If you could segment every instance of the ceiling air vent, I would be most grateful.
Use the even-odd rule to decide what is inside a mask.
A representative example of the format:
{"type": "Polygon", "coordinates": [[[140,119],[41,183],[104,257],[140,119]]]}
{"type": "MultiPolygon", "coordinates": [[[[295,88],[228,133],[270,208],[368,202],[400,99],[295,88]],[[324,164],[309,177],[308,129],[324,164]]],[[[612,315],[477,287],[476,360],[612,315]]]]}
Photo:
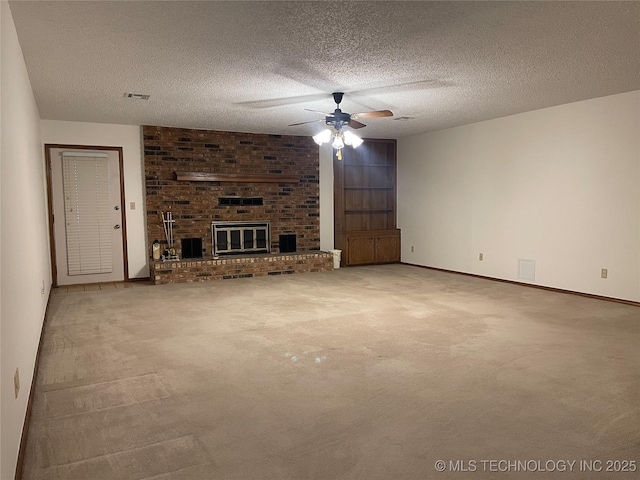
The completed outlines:
{"type": "Polygon", "coordinates": [[[125,98],[129,98],[143,100],[149,100],[150,96],[151,95],[146,94],[130,93],[125,93],[124,96],[125,98]]]}

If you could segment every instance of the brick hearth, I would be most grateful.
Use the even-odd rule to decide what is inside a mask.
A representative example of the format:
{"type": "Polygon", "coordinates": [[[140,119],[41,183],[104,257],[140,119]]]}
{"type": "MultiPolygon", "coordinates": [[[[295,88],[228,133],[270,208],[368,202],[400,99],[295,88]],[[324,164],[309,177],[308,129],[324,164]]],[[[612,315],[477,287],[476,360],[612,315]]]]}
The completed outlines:
{"type": "Polygon", "coordinates": [[[313,272],[324,272],[333,270],[333,255],[325,252],[301,252],[303,253],[282,254],[254,255],[213,259],[193,259],[181,261],[150,262],[151,279],[153,284],[162,284],[206,281],[248,277],[313,272]]]}

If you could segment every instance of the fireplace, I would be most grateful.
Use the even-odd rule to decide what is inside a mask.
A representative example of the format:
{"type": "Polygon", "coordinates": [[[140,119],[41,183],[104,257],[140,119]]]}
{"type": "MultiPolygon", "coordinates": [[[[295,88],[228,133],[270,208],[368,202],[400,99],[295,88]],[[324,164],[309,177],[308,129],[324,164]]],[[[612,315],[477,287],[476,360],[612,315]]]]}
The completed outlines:
{"type": "Polygon", "coordinates": [[[233,255],[247,253],[270,253],[270,222],[212,222],[211,226],[212,230],[212,251],[214,256],[221,255],[233,255]]]}

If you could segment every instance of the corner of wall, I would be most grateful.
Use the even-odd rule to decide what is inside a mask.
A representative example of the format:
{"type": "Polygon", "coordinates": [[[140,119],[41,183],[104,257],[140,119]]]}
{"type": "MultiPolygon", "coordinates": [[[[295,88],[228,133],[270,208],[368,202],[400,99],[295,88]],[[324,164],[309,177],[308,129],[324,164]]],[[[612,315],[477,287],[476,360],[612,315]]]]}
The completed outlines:
{"type": "Polygon", "coordinates": [[[319,156],[320,206],[320,250],[327,251],[334,249],[334,189],[333,184],[334,180],[333,171],[333,150],[330,144],[324,144],[319,149],[319,156]]]}

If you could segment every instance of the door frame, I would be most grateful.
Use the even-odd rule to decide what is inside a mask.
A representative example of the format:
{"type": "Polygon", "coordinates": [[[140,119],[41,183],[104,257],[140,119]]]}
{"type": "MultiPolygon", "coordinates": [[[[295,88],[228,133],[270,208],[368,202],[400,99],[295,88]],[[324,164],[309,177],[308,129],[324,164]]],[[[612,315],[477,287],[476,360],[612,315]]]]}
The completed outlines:
{"type": "Polygon", "coordinates": [[[129,283],[127,241],[127,235],[125,209],[126,208],[124,188],[125,184],[124,178],[123,147],[105,146],[71,145],[67,144],[45,144],[45,163],[47,192],[48,222],[50,241],[50,248],[52,279],[52,283],[53,287],[57,287],[57,270],[56,249],[54,231],[53,198],[52,187],[52,168],[51,149],[58,149],[82,150],[105,151],[112,151],[118,154],[119,161],[120,193],[121,207],[120,211],[122,231],[123,263],[124,281],[129,283]]]}

